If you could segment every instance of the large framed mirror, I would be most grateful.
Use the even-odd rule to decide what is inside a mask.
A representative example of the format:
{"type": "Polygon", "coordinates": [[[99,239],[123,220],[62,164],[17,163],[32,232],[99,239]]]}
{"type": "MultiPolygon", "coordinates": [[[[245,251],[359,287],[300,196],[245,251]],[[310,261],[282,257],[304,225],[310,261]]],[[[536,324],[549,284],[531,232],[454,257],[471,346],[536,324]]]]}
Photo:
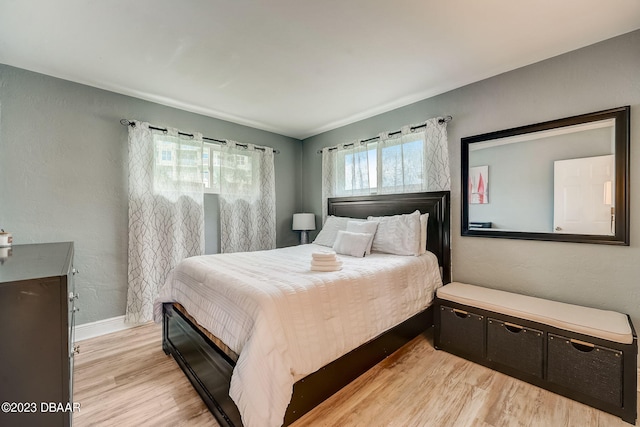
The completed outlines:
{"type": "Polygon", "coordinates": [[[625,245],[629,245],[629,184],[630,108],[628,106],[463,138],[462,143],[462,214],[461,235],[470,236],[625,245]]]}

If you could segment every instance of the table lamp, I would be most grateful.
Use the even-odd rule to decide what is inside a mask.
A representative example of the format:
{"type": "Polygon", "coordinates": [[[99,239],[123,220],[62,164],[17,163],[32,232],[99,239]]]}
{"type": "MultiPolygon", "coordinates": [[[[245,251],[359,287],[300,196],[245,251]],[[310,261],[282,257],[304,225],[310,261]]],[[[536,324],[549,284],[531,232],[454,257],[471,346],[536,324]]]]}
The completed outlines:
{"type": "Polygon", "coordinates": [[[311,213],[297,213],[293,215],[293,222],[292,229],[295,231],[300,231],[300,244],[308,244],[308,230],[316,230],[315,221],[315,214],[311,213]]]}

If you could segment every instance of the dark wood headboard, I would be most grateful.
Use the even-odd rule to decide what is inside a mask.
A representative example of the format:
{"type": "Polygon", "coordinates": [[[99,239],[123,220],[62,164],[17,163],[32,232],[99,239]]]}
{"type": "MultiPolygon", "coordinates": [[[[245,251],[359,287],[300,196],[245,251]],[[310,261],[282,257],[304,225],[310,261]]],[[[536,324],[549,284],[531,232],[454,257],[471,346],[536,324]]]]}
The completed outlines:
{"type": "Polygon", "coordinates": [[[433,192],[409,193],[330,198],[328,202],[328,214],[338,216],[357,218],[366,218],[370,216],[384,216],[411,213],[418,209],[421,213],[429,213],[427,232],[427,249],[436,255],[443,272],[443,283],[449,283],[451,279],[450,222],[450,191],[445,191],[433,192]]]}

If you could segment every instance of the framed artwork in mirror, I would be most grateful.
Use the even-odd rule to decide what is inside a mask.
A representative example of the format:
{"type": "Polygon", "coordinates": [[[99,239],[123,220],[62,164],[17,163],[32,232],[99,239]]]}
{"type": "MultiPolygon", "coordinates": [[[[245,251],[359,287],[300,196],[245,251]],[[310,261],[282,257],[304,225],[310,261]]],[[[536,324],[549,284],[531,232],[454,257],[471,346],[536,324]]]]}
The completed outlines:
{"type": "Polygon", "coordinates": [[[469,191],[471,196],[470,201],[471,204],[485,204],[489,203],[489,191],[488,170],[488,166],[483,166],[469,167],[469,191]]]}
{"type": "Polygon", "coordinates": [[[615,245],[629,245],[629,183],[630,107],[626,106],[577,116],[462,138],[462,212],[461,235],[468,236],[608,244],[615,245]],[[489,170],[491,174],[491,192],[489,195],[489,170]]]}

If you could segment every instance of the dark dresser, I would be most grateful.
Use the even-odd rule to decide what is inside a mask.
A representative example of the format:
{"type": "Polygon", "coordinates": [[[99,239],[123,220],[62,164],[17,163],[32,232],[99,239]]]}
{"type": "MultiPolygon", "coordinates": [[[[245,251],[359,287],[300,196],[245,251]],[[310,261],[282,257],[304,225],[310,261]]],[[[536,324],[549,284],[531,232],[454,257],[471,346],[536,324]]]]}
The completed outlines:
{"type": "Polygon", "coordinates": [[[0,250],[0,405],[0,426],[71,426],[74,406],[72,399],[74,340],[74,320],[76,295],[74,285],[75,270],[73,266],[74,247],[72,242],[17,245],[0,250]]]}

